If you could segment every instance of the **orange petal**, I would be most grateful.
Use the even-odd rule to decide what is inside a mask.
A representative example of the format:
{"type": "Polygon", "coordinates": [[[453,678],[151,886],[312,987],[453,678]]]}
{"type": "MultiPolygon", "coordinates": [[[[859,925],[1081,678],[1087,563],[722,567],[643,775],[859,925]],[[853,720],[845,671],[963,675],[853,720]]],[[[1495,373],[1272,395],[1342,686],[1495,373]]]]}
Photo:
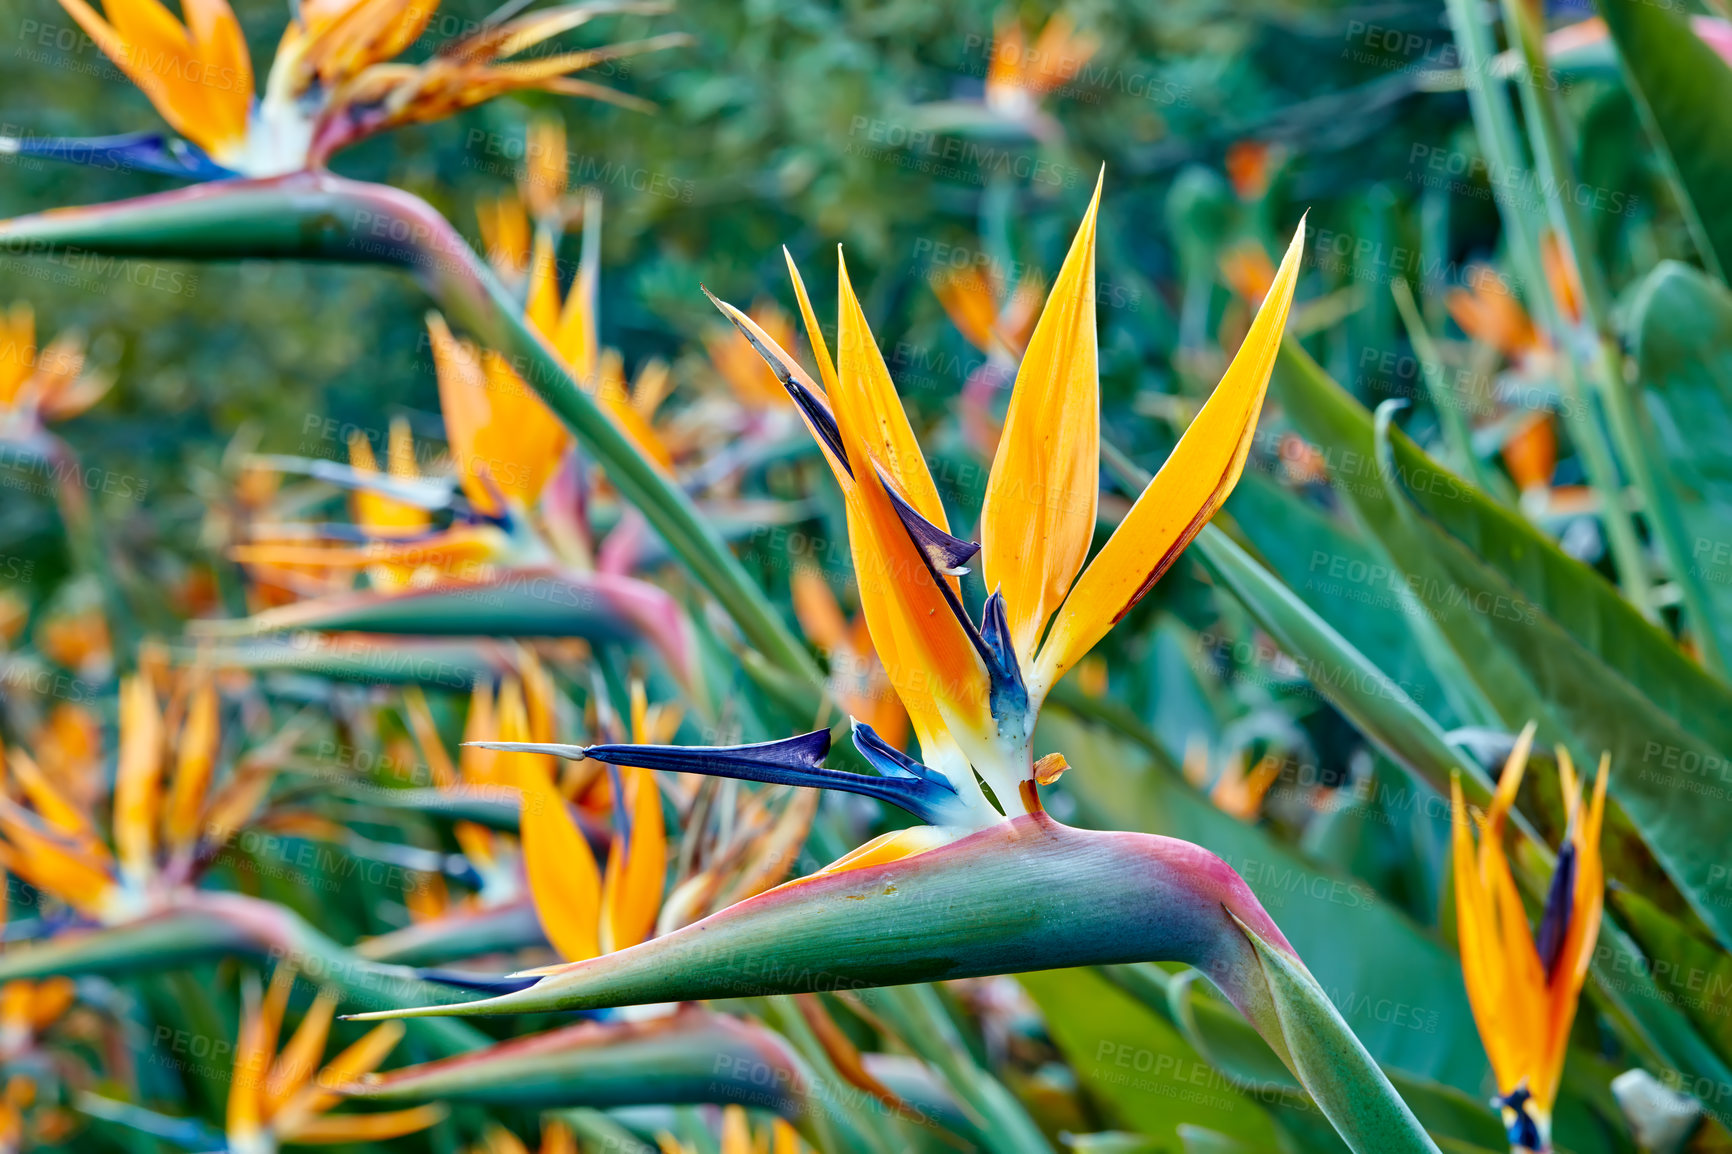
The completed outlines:
{"type": "Polygon", "coordinates": [[[559,292],[552,235],[545,230],[538,230],[533,244],[529,276],[529,293],[525,308],[525,317],[542,336],[550,341],[554,339],[559,328],[560,306],[559,292]]]}
{"type": "Polygon", "coordinates": [[[753,1154],[751,1135],[747,1116],[743,1107],[736,1105],[728,1105],[723,1108],[720,1141],[720,1154],[753,1154]]]}
{"type": "Polygon", "coordinates": [[[154,853],[163,753],[162,721],[156,699],[148,681],[138,675],[123,679],[120,691],[120,745],[114,793],[114,839],[123,873],[140,885],[154,872],[154,853]]]}
{"type": "Polygon", "coordinates": [[[1099,485],[1099,388],[1096,339],[1094,247],[1103,173],[1021,362],[988,483],[981,517],[982,569],[987,591],[1002,590],[1015,651],[1026,669],[1048,619],[1059,608],[1082,566],[1093,538],[1099,485]]]}
{"type": "Polygon", "coordinates": [[[405,1109],[364,1114],[315,1116],[301,1121],[281,1135],[285,1142],[309,1145],[324,1145],[383,1141],[424,1130],[442,1120],[447,1112],[443,1104],[434,1103],[405,1109]]]}
{"type": "Polygon", "coordinates": [[[20,748],[6,751],[6,762],[34,809],[51,827],[93,852],[105,852],[88,818],[50,782],[31,757],[20,748]]]}
{"type": "Polygon", "coordinates": [[[263,1089],[263,1102],[267,1116],[275,1113],[310,1081],[317,1070],[325,1049],[337,1002],[335,995],[321,991],[284,1048],[271,1064],[263,1089]]]}
{"type": "MultiPolygon", "coordinates": [[[[531,895],[545,934],[558,952],[568,961],[583,960],[601,953],[599,929],[602,883],[596,861],[564,797],[553,788],[552,770],[545,756],[504,752],[499,755],[501,772],[514,775],[523,797],[520,827],[525,870],[531,895]]],[[[500,692],[498,741],[533,741],[529,719],[515,684],[509,681],[500,692]]]]}
{"type": "Polygon", "coordinates": [[[218,695],[213,679],[206,673],[201,673],[192,692],[190,705],[181,730],[164,829],[165,840],[171,851],[191,850],[201,831],[201,817],[214,766],[220,736],[218,722],[218,695]]]}
{"type": "Polygon", "coordinates": [[[1247,457],[1297,281],[1305,231],[1302,220],[1285,255],[1276,280],[1222,380],[1111,538],[1082,574],[1057,615],[1030,679],[1030,696],[1037,699],[1082,657],[1153,585],[1213,515],[1237,482],[1247,457]]]}
{"type": "MultiPolygon", "coordinates": [[[[861,440],[871,458],[880,465],[913,507],[940,529],[949,529],[946,516],[921,448],[913,432],[886,365],[851,286],[844,261],[838,249],[838,386],[831,397],[839,423],[850,427],[861,440]]],[[[855,477],[860,481],[858,464],[855,477]]]]}
{"type": "Polygon", "coordinates": [[[827,580],[819,569],[803,566],[793,569],[790,582],[794,613],[806,637],[828,652],[833,652],[843,645],[848,636],[847,622],[827,580]]]}
{"type": "Polygon", "coordinates": [[[601,901],[601,951],[612,952],[646,941],[653,929],[660,910],[667,872],[667,844],[660,790],[653,772],[639,767],[619,767],[619,777],[626,794],[622,808],[631,815],[629,843],[616,833],[611,843],[601,901]]]}
{"type": "Polygon", "coordinates": [[[825,394],[834,393],[837,386],[837,372],[801,276],[789,252],[784,245],[783,254],[795,292],[807,337],[817,363],[825,394]]]}
{"type": "Polygon", "coordinates": [[[327,1088],[346,1085],[377,1069],[401,1039],[404,1029],[401,1022],[385,1022],[348,1047],[319,1072],[312,1084],[304,1086],[289,1100],[272,1120],[279,1133],[287,1135],[301,1132],[316,1116],[329,1110],[342,1096],[327,1088]]]}
{"type": "Polygon", "coordinates": [[[986,354],[999,351],[1001,344],[997,337],[998,305],[995,291],[987,276],[977,267],[971,266],[962,270],[952,270],[934,279],[933,290],[952,323],[970,344],[986,354]]]}

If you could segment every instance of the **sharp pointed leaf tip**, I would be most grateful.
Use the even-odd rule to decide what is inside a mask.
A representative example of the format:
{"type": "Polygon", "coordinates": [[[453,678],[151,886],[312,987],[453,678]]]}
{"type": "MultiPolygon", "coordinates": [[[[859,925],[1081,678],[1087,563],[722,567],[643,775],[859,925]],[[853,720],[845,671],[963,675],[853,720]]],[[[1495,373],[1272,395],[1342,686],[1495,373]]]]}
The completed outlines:
{"type": "Polygon", "coordinates": [[[852,472],[835,417],[827,402],[817,394],[807,382],[799,379],[804,375],[786,352],[745,313],[701,287],[706,295],[731,322],[764,361],[787,391],[822,445],[829,451],[835,461],[851,476],[852,472]]]}

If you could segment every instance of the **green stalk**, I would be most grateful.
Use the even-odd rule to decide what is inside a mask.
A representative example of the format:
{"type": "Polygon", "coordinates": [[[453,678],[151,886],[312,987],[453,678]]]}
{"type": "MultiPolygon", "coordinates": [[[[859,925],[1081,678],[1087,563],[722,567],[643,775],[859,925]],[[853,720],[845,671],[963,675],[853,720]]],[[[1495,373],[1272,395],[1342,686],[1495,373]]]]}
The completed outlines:
{"type": "Polygon", "coordinates": [[[817,665],[687,494],[639,453],[525,319],[515,301],[447,220],[422,199],[389,186],[353,181],[322,172],[304,172],[278,178],[209,184],[102,206],[58,210],[15,219],[0,225],[0,251],[12,255],[84,251],[110,255],[202,260],[277,259],[388,265],[409,271],[444,312],[486,346],[502,354],[602,466],[622,495],[645,514],[674,552],[729,613],[748,641],[781,670],[822,685],[817,665]]]}
{"type": "Polygon", "coordinates": [[[922,1059],[939,1071],[953,1091],[975,1115],[992,1154],[1051,1154],[1052,1147],[1022,1105],[995,1076],[974,1061],[966,1044],[932,985],[911,985],[857,991],[858,996],[892,1024],[900,1038],[922,1059]]]}
{"type": "MultiPolygon", "coordinates": [[[[1610,319],[1611,298],[1587,223],[1573,197],[1559,194],[1566,180],[1573,188],[1577,177],[1563,144],[1562,113],[1554,93],[1531,84],[1523,89],[1537,158],[1547,186],[1548,202],[1557,232],[1568,247],[1582,286],[1582,324],[1591,333],[1592,347],[1588,366],[1619,453],[1648,509],[1665,497],[1638,431],[1638,425],[1626,381],[1623,349],[1610,319]]],[[[1546,67],[1543,30],[1516,0],[1504,0],[1505,20],[1512,27],[1529,72],[1546,67]]],[[[1637,605],[1647,617],[1658,619],[1646,587],[1637,605]]],[[[1673,566],[1689,564],[1687,558],[1672,557],[1673,566]]]]}
{"type": "Polygon", "coordinates": [[[1392,281],[1391,290],[1410,342],[1420,362],[1423,378],[1439,417],[1447,444],[1467,475],[1481,488],[1492,493],[1498,492],[1498,487],[1474,451],[1471,432],[1465,415],[1458,404],[1451,403],[1449,392],[1441,378],[1441,364],[1435,344],[1405,280],[1398,277],[1392,281]]]}
{"type": "MultiPolygon", "coordinates": [[[[1606,433],[1584,402],[1571,359],[1565,354],[1558,361],[1559,387],[1571,403],[1564,415],[1580,451],[1589,481],[1600,497],[1609,544],[1623,592],[1646,617],[1655,617],[1644,557],[1606,433]]],[[[1520,139],[1507,94],[1491,80],[1490,71],[1495,54],[1489,30],[1471,0],[1445,0],[1462,61],[1461,68],[1478,137],[1493,172],[1511,173],[1523,168],[1520,139]]],[[[1494,180],[1493,192],[1519,274],[1530,288],[1530,300],[1548,333],[1563,333],[1562,314],[1541,266],[1538,226],[1524,208],[1500,192],[1494,180]]],[[[1535,141],[1537,163],[1551,186],[1547,207],[1559,211],[1554,151],[1535,141]]],[[[1531,124],[1544,119],[1533,83],[1522,85],[1523,108],[1531,124]]],[[[1536,65],[1524,43],[1524,59],[1530,69],[1536,65]]],[[[1595,370],[1603,372],[1603,356],[1595,359],[1595,370]]],[[[1559,228],[1560,235],[1573,242],[1574,236],[1559,228]]]]}

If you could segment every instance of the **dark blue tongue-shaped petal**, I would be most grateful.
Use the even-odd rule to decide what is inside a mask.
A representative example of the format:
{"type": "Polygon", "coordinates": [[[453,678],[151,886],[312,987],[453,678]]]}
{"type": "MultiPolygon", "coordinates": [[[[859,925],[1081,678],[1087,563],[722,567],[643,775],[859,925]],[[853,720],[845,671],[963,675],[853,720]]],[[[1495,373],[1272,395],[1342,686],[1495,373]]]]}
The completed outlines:
{"type": "Polygon", "coordinates": [[[237,172],[217,164],[201,150],[189,143],[153,131],[91,138],[59,138],[25,137],[0,140],[0,151],[102,167],[154,172],[198,180],[218,180],[239,176],[237,172]]]}
{"type": "Polygon", "coordinates": [[[946,775],[909,757],[889,744],[869,724],[851,718],[853,742],[860,753],[879,773],[888,778],[907,778],[927,782],[956,794],[956,788],[946,775]]]}
{"type": "Polygon", "coordinates": [[[951,576],[957,576],[967,572],[967,564],[980,550],[981,544],[960,539],[939,528],[920,513],[902,496],[887,476],[879,469],[879,478],[903,525],[931,568],[940,573],[951,576]]]}
{"type": "Polygon", "coordinates": [[[1576,866],[1575,844],[1566,841],[1559,853],[1537,936],[1536,949],[1549,981],[1553,978],[1568,932],[1573,906],[1576,866]]]}
{"type": "Polygon", "coordinates": [[[1008,624],[1004,600],[1001,590],[994,590],[983,606],[981,635],[990,657],[987,663],[991,679],[990,705],[995,719],[1027,718],[1029,699],[1019,666],[1008,624]]]}
{"type": "MultiPolygon", "coordinates": [[[[995,592],[982,609],[985,632],[976,627],[945,576],[966,572],[966,564],[979,550],[981,545],[954,537],[930,522],[901,495],[880,469],[879,477],[902,524],[919,551],[933,579],[979,655],[989,677],[989,705],[1002,734],[1008,724],[1018,730],[1026,730],[1028,701],[1027,693],[1011,643],[1001,595],[995,592]]],[[[1010,734],[1026,738],[1026,732],[1010,734]]]]}
{"type": "Polygon", "coordinates": [[[624,744],[579,745],[506,742],[476,742],[479,747],[503,751],[537,753],[575,760],[594,759],[605,763],[786,785],[843,790],[886,801],[930,823],[940,823],[943,813],[955,802],[954,788],[925,776],[883,777],[826,768],[820,764],[829,752],[831,741],[827,728],[790,738],[764,743],[720,747],[624,744]]]}
{"type": "Polygon", "coordinates": [[[739,312],[716,297],[703,287],[704,292],[729,319],[771,369],[788,392],[823,444],[849,475],[853,475],[834,415],[827,402],[800,379],[800,374],[786,361],[782,352],[759,338],[747,325],[741,323],[739,312]]]}

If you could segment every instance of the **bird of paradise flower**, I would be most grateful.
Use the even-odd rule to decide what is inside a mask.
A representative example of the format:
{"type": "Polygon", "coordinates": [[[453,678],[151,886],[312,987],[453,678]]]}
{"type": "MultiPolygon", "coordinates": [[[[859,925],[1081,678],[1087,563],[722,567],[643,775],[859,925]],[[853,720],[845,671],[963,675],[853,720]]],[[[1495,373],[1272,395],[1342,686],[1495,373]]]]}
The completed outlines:
{"type": "Polygon", "coordinates": [[[1531,722],[1519,736],[1506,762],[1490,806],[1471,823],[1457,774],[1452,783],[1453,870],[1463,975],[1475,1019],[1498,1085],[1495,1099],[1515,1154],[1547,1154],[1551,1149],[1551,1123],[1572,1022],[1596,942],[1604,906],[1604,877],[1599,845],[1609,773],[1609,754],[1602,758],[1589,801],[1584,801],[1582,783],[1565,748],[1556,750],[1567,824],[1537,934],[1532,934],[1503,846],[1504,830],[1522,780],[1535,731],[1531,722]]]}
{"type": "Polygon", "coordinates": [[[592,0],[484,22],[478,29],[443,45],[422,65],[394,60],[423,38],[437,9],[437,0],[312,0],[295,7],[262,90],[255,98],[253,67],[242,30],[227,0],[200,0],[186,5],[184,24],[157,0],[106,0],[100,13],[85,0],[62,0],[62,6],[115,65],[143,92],[180,140],[153,133],[75,140],[27,137],[0,140],[0,151],[122,165],[203,180],[237,176],[268,177],[324,166],[332,154],[371,135],[406,125],[439,120],[512,91],[537,90],[643,108],[645,102],[572,75],[609,60],[687,43],[680,34],[521,58],[526,52],[605,13],[660,13],[666,6],[632,0],[592,0]]]}

